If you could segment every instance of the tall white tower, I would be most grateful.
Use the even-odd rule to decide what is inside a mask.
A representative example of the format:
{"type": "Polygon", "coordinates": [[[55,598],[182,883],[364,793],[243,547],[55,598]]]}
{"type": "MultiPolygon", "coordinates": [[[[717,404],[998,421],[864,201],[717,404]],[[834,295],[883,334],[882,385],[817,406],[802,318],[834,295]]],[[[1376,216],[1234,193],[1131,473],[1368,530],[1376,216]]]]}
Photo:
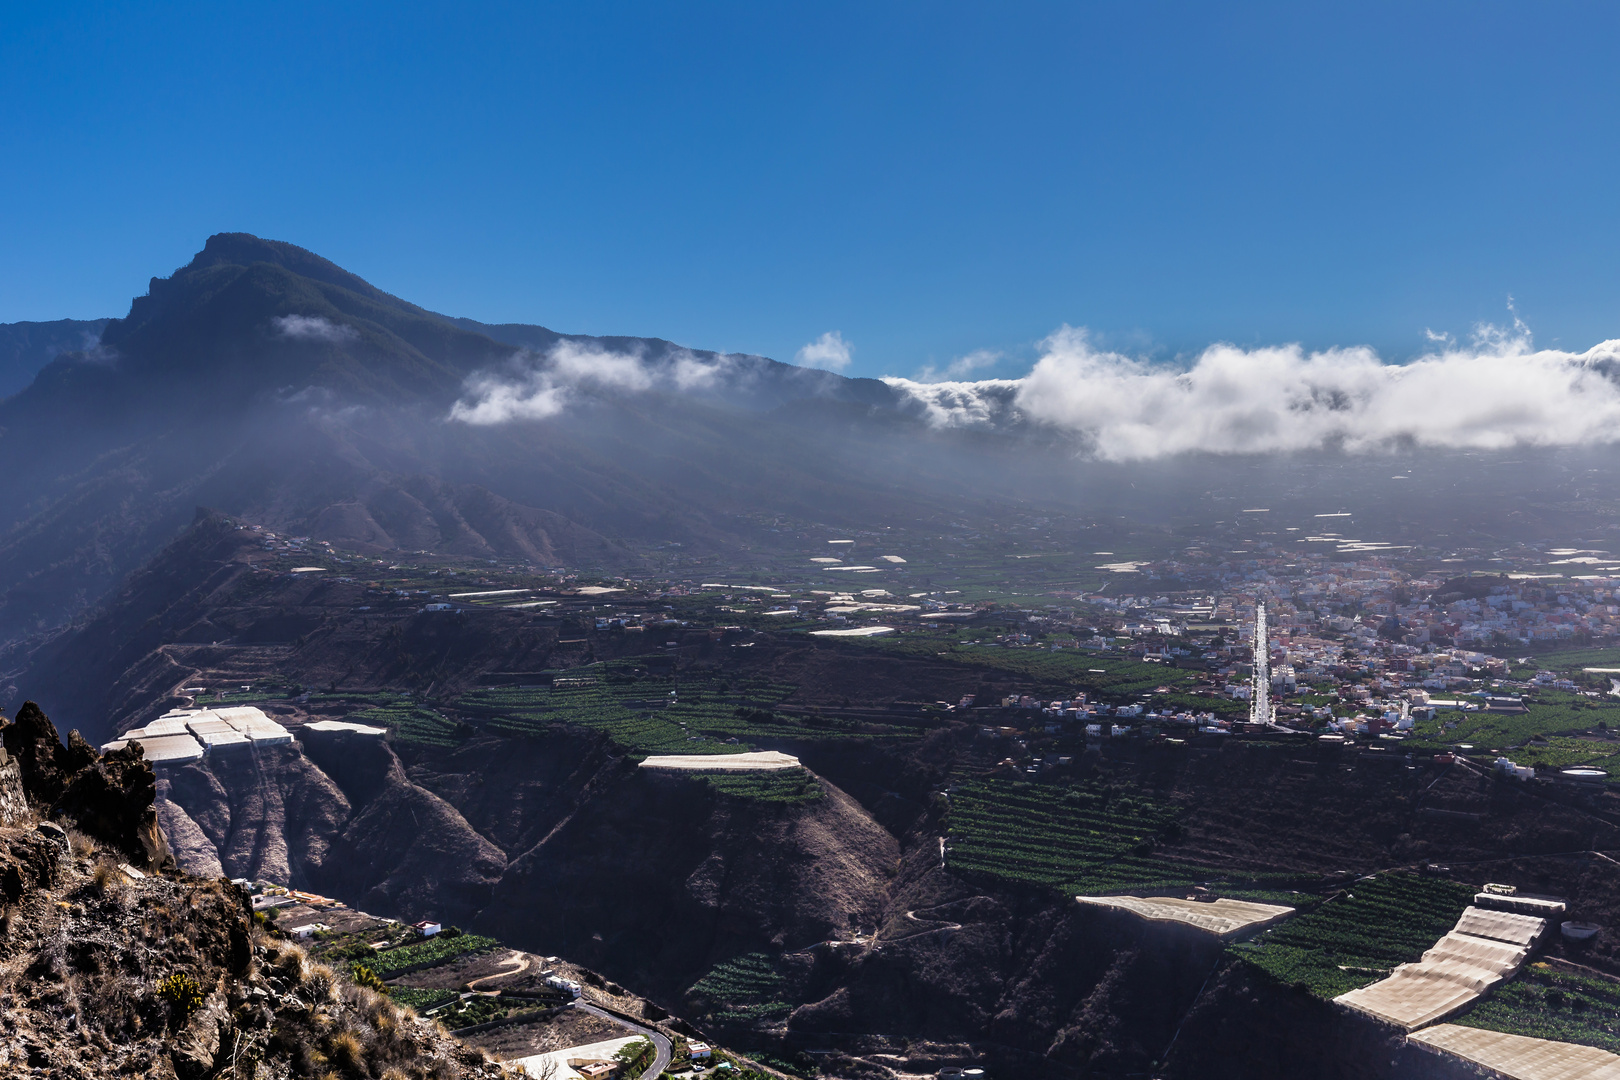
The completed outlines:
{"type": "Polygon", "coordinates": [[[1264,601],[1257,604],[1253,652],[1253,685],[1251,695],[1251,723],[1270,725],[1273,719],[1269,698],[1270,679],[1269,658],[1269,639],[1264,601]]]}

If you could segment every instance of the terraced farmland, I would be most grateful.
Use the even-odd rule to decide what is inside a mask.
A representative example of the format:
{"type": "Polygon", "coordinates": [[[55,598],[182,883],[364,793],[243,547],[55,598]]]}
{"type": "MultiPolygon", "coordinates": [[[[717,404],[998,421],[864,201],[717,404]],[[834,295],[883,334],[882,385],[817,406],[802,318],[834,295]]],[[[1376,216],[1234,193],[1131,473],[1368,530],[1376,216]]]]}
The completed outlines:
{"type": "Polygon", "coordinates": [[[823,740],[919,734],[921,729],[904,725],[807,724],[779,716],[772,709],[794,692],[794,686],[761,679],[723,678],[713,675],[683,676],[678,685],[673,680],[634,676],[629,661],[570,671],[570,676],[590,684],[531,688],[491,688],[470,693],[456,702],[456,708],[483,718],[489,730],[508,735],[532,734],[554,724],[571,724],[602,732],[632,754],[679,753],[733,753],[747,750],[751,742],[763,739],[823,740]]]}
{"type": "Polygon", "coordinates": [[[955,870],[1056,888],[1069,893],[1103,893],[1185,886],[1215,874],[1211,869],[1155,855],[1157,846],[1179,834],[1175,810],[1141,796],[1116,796],[1104,788],[1078,786],[1069,788],[996,779],[961,782],[950,795],[948,865],[955,870]]]}
{"type": "MultiPolygon", "coordinates": [[[[1576,698],[1572,695],[1547,695],[1545,700],[1530,703],[1523,714],[1441,712],[1434,720],[1421,722],[1408,742],[1435,748],[1448,747],[1463,741],[1483,750],[1519,747],[1533,739],[1592,729],[1602,723],[1611,728],[1620,727],[1620,704],[1576,698]]],[[[1604,750],[1606,744],[1590,744],[1594,751],[1604,750]]],[[[1612,755],[1613,744],[1607,744],[1612,755]]]]}
{"type": "Polygon", "coordinates": [[[1326,999],[1380,980],[1398,964],[1415,961],[1453,926],[1476,892],[1473,887],[1448,880],[1391,872],[1351,883],[1340,896],[1264,934],[1252,942],[1231,947],[1242,959],[1284,984],[1296,986],[1326,999]]]}
{"type": "Polygon", "coordinates": [[[951,635],[931,633],[846,640],[847,644],[1009,672],[1034,685],[1058,691],[1083,691],[1121,700],[1153,692],[1158,686],[1178,687],[1191,684],[1195,679],[1189,672],[1164,665],[1108,653],[1074,649],[1056,651],[1040,648],[1011,648],[974,641],[964,642],[951,635]]]}
{"type": "Polygon", "coordinates": [[[823,797],[823,789],[807,770],[799,768],[753,772],[704,774],[702,778],[713,790],[728,797],[754,801],[792,805],[814,801],[823,797]]]}
{"type": "Polygon", "coordinates": [[[731,959],[716,965],[688,990],[688,995],[703,1000],[707,1017],[715,1021],[744,1022],[785,1017],[793,1008],[791,981],[784,973],[776,959],[764,953],[753,953],[731,959]]]}
{"type": "Polygon", "coordinates": [[[459,740],[457,726],[436,711],[404,700],[398,703],[391,703],[353,713],[344,718],[348,721],[389,728],[400,741],[428,746],[449,747],[456,745],[459,740]]]}
{"type": "Polygon", "coordinates": [[[453,990],[434,988],[389,987],[389,996],[398,1004],[410,1007],[419,1013],[424,1012],[459,998],[459,993],[453,990]]]}
{"type": "Polygon", "coordinates": [[[1451,1021],[1456,1024],[1545,1039],[1585,1044],[1620,1054],[1620,980],[1559,970],[1542,962],[1527,967],[1518,977],[1500,987],[1463,1016],[1451,1021]]]}
{"type": "Polygon", "coordinates": [[[440,964],[457,957],[490,951],[501,944],[493,938],[463,934],[456,936],[439,935],[416,944],[378,952],[367,964],[379,977],[385,980],[396,976],[411,968],[440,964]]]}

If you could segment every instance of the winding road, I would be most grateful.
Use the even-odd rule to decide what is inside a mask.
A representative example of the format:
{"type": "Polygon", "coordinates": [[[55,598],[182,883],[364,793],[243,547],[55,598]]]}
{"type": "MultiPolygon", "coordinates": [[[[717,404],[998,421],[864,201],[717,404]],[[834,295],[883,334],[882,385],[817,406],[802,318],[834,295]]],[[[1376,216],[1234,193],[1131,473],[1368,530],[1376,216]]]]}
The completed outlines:
{"type": "Polygon", "coordinates": [[[641,1080],[657,1080],[672,1061],[672,1044],[669,1038],[654,1030],[640,1025],[581,1000],[576,1000],[571,1007],[617,1024],[645,1037],[651,1041],[655,1048],[655,1057],[652,1063],[641,1075],[641,1080]]]}
{"type": "Polygon", "coordinates": [[[500,962],[504,965],[517,964],[510,970],[502,971],[472,980],[465,984],[466,990],[483,994],[500,994],[499,988],[493,991],[477,991],[478,984],[494,979],[501,979],[520,974],[526,971],[530,965],[531,959],[527,954],[513,949],[509,957],[500,962]]]}

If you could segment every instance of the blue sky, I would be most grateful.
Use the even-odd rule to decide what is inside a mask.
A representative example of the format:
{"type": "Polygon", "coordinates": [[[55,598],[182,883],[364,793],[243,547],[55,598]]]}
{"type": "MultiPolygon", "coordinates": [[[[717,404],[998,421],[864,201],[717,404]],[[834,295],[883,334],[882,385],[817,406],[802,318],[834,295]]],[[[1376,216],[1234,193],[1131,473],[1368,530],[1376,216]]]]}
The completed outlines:
{"type": "Polygon", "coordinates": [[[1170,357],[1212,343],[1371,344],[1393,359],[1423,350],[1425,327],[1464,335],[1475,322],[1506,320],[1509,295],[1542,344],[1580,350],[1620,332],[1620,84],[1612,65],[1620,8],[1608,3],[1292,4],[1011,4],[145,5],[5,4],[0,54],[0,321],[121,314],[150,277],[183,264],[212,231],[241,230],[305,245],[401,296],[448,313],[591,333],[642,334],[786,359],[828,330],[854,344],[852,374],[910,373],[984,349],[1008,357],[985,374],[1021,372],[1039,340],[1063,324],[1089,327],[1104,345],[1170,357]]]}

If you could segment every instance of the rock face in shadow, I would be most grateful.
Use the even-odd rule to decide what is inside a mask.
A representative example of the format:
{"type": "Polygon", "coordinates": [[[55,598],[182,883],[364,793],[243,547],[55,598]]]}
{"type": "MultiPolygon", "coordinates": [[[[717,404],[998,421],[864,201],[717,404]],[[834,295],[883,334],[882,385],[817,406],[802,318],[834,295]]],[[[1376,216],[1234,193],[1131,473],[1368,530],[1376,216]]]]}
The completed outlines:
{"type": "Polygon", "coordinates": [[[75,729],[64,746],[53,723],[33,701],[28,702],[19,710],[15,720],[0,729],[0,741],[8,758],[14,763],[27,801],[48,817],[69,819],[85,834],[118,850],[139,867],[159,867],[168,862],[170,855],[155,810],[156,778],[137,743],[101,756],[75,729]]]}
{"type": "Polygon", "coordinates": [[[206,760],[168,771],[166,796],[205,836],[208,848],[188,854],[187,868],[199,873],[197,860],[214,859],[228,875],[281,881],[308,880],[324,867],[332,839],[351,813],[351,806],[339,788],[293,746],[276,746],[211,754],[206,760]]]}
{"type": "Polygon", "coordinates": [[[76,820],[80,830],[121,850],[139,866],[156,867],[168,862],[171,856],[159,825],[155,807],[156,781],[152,766],[144,758],[137,742],[107,753],[75,775],[59,799],[53,804],[52,813],[76,820]]]}
{"type": "Polygon", "coordinates": [[[25,793],[30,801],[38,807],[49,807],[65,791],[72,776],[95,761],[95,751],[73,732],[68,746],[63,745],[55,726],[37,704],[28,700],[18,711],[14,720],[0,729],[0,743],[18,764],[25,793]]]}
{"type": "Polygon", "coordinates": [[[653,774],[614,754],[599,736],[557,734],[534,740],[472,739],[450,753],[423,754],[408,770],[387,742],[304,734],[301,745],[220,754],[164,773],[161,814],[178,860],[196,873],[260,877],[339,897],[372,911],[412,920],[431,917],[496,934],[516,948],[566,953],[673,1001],[715,961],[742,951],[799,949],[881,924],[900,855],[900,844],[851,797],[824,780],[822,797],[803,804],[770,803],[721,794],[699,777],[653,774]]]}
{"type": "Polygon", "coordinates": [[[338,896],[372,910],[414,919],[431,916],[451,922],[469,922],[481,907],[506,864],[504,852],[473,830],[450,804],[410,781],[393,751],[381,741],[325,742],[311,735],[309,756],[297,745],[225,752],[165,773],[161,813],[182,866],[195,873],[261,878],[338,896]]]}
{"type": "Polygon", "coordinates": [[[754,950],[799,949],[879,923],[900,846],[848,796],[824,781],[824,797],[803,805],[759,802],[717,794],[701,779],[624,768],[541,841],[513,861],[476,926],[530,949],[562,952],[670,999],[718,957],[754,950]]]}
{"type": "Polygon", "coordinates": [[[210,878],[226,876],[214,844],[184,809],[172,799],[170,780],[164,779],[158,782],[157,805],[159,823],[178,865],[196,876],[210,878]]]}

